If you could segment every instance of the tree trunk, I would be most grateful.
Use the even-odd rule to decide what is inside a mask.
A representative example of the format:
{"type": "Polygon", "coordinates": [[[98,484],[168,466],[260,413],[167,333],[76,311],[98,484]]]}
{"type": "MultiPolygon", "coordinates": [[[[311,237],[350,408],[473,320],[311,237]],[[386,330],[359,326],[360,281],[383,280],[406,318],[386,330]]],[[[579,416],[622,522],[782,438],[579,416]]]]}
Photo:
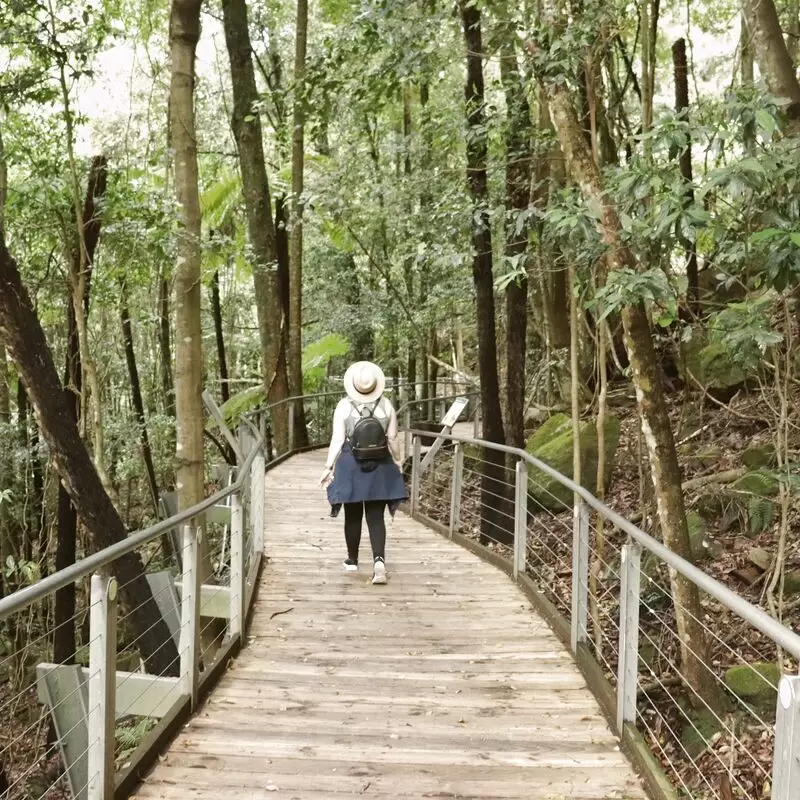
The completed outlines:
{"type": "MultiPolygon", "coordinates": [[[[676,111],[678,116],[688,124],[689,120],[689,99],[688,72],[685,40],[681,38],[676,40],[672,47],[674,70],[676,111]]],[[[699,286],[696,242],[682,237],[679,226],[678,235],[683,245],[686,256],[686,271],[688,282],[687,294],[690,307],[697,314],[699,299],[699,286]]],[[[691,138],[687,138],[686,146],[679,155],[679,165],[681,176],[685,186],[684,195],[684,207],[691,207],[694,203],[691,138]]]]}
{"type": "MultiPolygon", "coordinates": [[[[407,85],[403,91],[403,171],[408,199],[408,203],[405,210],[406,220],[412,220],[414,212],[412,196],[410,190],[410,184],[412,173],[411,151],[412,139],[411,87],[407,85]]],[[[419,328],[415,325],[407,343],[406,384],[407,397],[410,402],[416,398],[417,365],[417,351],[419,344],[419,328]]],[[[415,269],[414,257],[408,256],[404,261],[403,268],[408,308],[416,308],[415,269]]]]}
{"type": "MultiPolygon", "coordinates": [[[[224,28],[231,70],[234,105],[232,116],[232,128],[237,145],[250,241],[254,254],[253,272],[262,356],[265,393],[271,403],[288,397],[285,348],[283,342],[286,319],[282,310],[278,277],[275,268],[277,261],[275,226],[272,215],[269,185],[265,163],[260,117],[253,107],[259,99],[255,81],[246,5],[245,0],[223,0],[224,28]]],[[[273,414],[274,436],[279,450],[285,451],[288,444],[288,417],[284,408],[273,414]]]]}
{"type": "MultiPolygon", "coordinates": [[[[297,398],[303,394],[302,347],[302,284],[303,262],[303,212],[302,195],[304,188],[304,148],[305,140],[306,96],[305,73],[308,18],[308,0],[297,0],[294,85],[292,153],[292,196],[289,271],[289,282],[288,373],[289,393],[297,398]]],[[[294,446],[308,446],[307,428],[303,401],[296,401],[292,408],[294,419],[294,446]]]]}
{"type": "MultiPolygon", "coordinates": [[[[104,490],[63,393],[44,334],[27,292],[22,284],[16,264],[6,249],[4,242],[0,241],[0,332],[27,388],[41,429],[65,487],[88,531],[95,549],[107,547],[126,538],[127,532],[109,497],[104,490]]],[[[157,674],[176,674],[178,653],[144,576],[138,554],[128,554],[114,563],[114,572],[121,586],[123,614],[130,614],[149,673],[157,674]]]]}
{"type": "MultiPolygon", "coordinates": [[[[95,157],[91,165],[81,220],[82,227],[81,244],[76,242],[72,250],[73,260],[71,267],[71,294],[67,304],[67,351],[63,392],[71,415],[76,425],[80,423],[82,411],[83,377],[82,353],[78,316],[82,317],[84,326],[88,321],[89,303],[93,262],[101,228],[101,220],[96,212],[98,203],[104,196],[107,188],[107,163],[105,157],[95,157]],[[75,295],[79,290],[83,295],[75,295]]],[[[54,663],[73,664],[76,650],[75,627],[75,585],[69,584],[55,592],[54,617],[54,663]]],[[[78,522],[76,510],[63,483],[59,485],[58,504],[58,532],[55,565],[56,572],[73,564],[76,558],[78,522]]],[[[93,400],[96,409],[100,398],[98,393],[93,400]]]]}
{"type": "Polygon", "coordinates": [[[211,293],[212,316],[213,316],[221,386],[220,393],[223,404],[228,401],[230,395],[229,377],[226,358],[219,285],[219,271],[215,270],[212,280],[211,293]]]}
{"type": "MultiPolygon", "coordinates": [[[[120,289],[121,294],[120,317],[124,342],[126,360],[131,388],[131,398],[137,425],[139,429],[139,439],[151,500],[156,518],[159,514],[159,498],[158,487],[149,439],[136,359],[130,316],[128,307],[126,286],[123,280],[120,289]]],[[[163,542],[170,542],[169,537],[164,537],[163,542]]]]}
{"type": "MultiPolygon", "coordinates": [[[[483,438],[491,442],[501,443],[505,441],[499,387],[496,336],[491,231],[488,206],[487,166],[487,139],[482,61],[483,53],[481,26],[481,13],[478,7],[467,0],[459,0],[466,50],[466,77],[465,96],[468,131],[467,142],[467,175],[473,206],[472,225],[473,271],[477,308],[477,330],[483,430],[483,438]]],[[[507,514],[504,456],[498,451],[485,449],[481,489],[481,542],[492,541],[510,543],[513,539],[507,514]]]]}
{"type": "Polygon", "coordinates": [[[163,277],[159,281],[159,314],[158,339],[161,363],[161,379],[164,398],[164,410],[167,415],[174,418],[176,414],[170,338],[170,315],[169,304],[171,291],[169,280],[163,277]]]}
{"type": "Polygon", "coordinates": [[[506,406],[506,439],[511,447],[525,448],[524,418],[526,379],[528,264],[527,250],[529,225],[518,225],[518,216],[527,210],[529,203],[532,165],[530,111],[525,89],[519,70],[512,32],[505,40],[500,57],[500,68],[507,109],[506,146],[506,211],[505,254],[519,273],[519,277],[508,284],[506,291],[506,383],[507,387],[506,406]]]}
{"type": "Polygon", "coordinates": [[[789,103],[785,110],[791,126],[792,131],[796,136],[800,130],[800,87],[794,65],[787,49],[776,8],[773,0],[745,0],[745,9],[753,36],[756,60],[770,92],[774,96],[787,99],[789,103]]]}
{"type": "MultiPolygon", "coordinates": [[[[681,557],[692,560],[676,450],[663,393],[660,366],[654,350],[646,311],[642,303],[622,309],[622,316],[644,438],[647,446],[653,481],[657,497],[658,516],[664,543],[681,557]]],[[[637,268],[634,257],[620,236],[621,227],[617,213],[604,192],[600,173],[586,145],[567,89],[560,85],[546,87],[553,121],[568,169],[586,199],[599,204],[601,211],[599,230],[608,249],[610,269],[637,268]]],[[[707,645],[702,622],[703,615],[697,588],[693,583],[671,571],[670,575],[684,675],[692,690],[713,708],[718,706],[718,695],[713,676],[706,667],[707,645]]]]}
{"type": "Polygon", "coordinates": [[[303,254],[303,212],[302,195],[304,187],[304,136],[306,93],[305,72],[308,18],[308,0],[296,0],[296,21],[292,153],[292,172],[289,289],[290,298],[288,363],[290,392],[295,396],[302,394],[302,288],[303,254]]]}
{"type": "MultiPolygon", "coordinates": [[[[5,496],[6,491],[13,495],[13,463],[12,459],[13,449],[7,445],[0,452],[0,563],[5,567],[8,556],[19,558],[22,548],[14,543],[12,530],[13,516],[9,510],[9,498],[5,496]]],[[[5,443],[11,442],[11,399],[9,385],[9,371],[5,346],[0,338],[0,435],[5,443]]],[[[13,590],[13,583],[0,574],[0,596],[13,590]]]]}
{"type": "MultiPolygon", "coordinates": [[[[755,81],[753,37],[749,18],[747,13],[742,12],[741,17],[740,52],[740,78],[742,87],[752,91],[755,81]]],[[[755,155],[756,137],[755,121],[751,120],[744,125],[743,132],[743,143],[747,154],[751,156],[755,155]]]]}
{"type": "Polygon", "coordinates": [[[195,52],[200,33],[200,16],[201,0],[173,0],[170,21],[170,40],[172,71],[170,91],[171,137],[175,154],[175,183],[180,215],[180,226],[175,277],[175,394],[177,418],[177,492],[180,509],[186,509],[203,499],[204,473],[202,381],[203,361],[201,315],[201,253],[200,249],[201,219],[198,188],[197,150],[194,106],[195,52]]]}

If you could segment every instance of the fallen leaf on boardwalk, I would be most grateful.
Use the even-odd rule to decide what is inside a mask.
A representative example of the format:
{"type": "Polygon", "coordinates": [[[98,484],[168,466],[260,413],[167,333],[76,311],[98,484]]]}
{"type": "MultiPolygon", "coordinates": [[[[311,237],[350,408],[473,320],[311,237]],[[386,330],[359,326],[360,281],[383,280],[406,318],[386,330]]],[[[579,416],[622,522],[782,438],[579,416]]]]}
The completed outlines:
{"type": "Polygon", "coordinates": [[[266,791],[272,792],[276,792],[280,789],[274,784],[270,782],[265,786],[266,791]]]}

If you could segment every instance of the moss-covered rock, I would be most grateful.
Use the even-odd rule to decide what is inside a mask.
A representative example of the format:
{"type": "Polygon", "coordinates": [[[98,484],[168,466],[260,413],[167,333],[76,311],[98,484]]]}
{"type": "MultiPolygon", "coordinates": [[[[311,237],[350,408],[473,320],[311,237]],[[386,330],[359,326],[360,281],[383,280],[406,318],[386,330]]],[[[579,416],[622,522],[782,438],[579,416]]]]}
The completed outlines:
{"type": "Polygon", "coordinates": [[[708,468],[713,467],[718,464],[723,455],[722,447],[714,445],[705,445],[698,448],[694,448],[691,442],[683,445],[680,449],[680,455],[690,464],[697,467],[703,467],[708,468]]]}
{"type": "Polygon", "coordinates": [[[725,684],[731,692],[743,701],[763,707],[774,707],[777,696],[777,685],[782,674],[780,668],[777,664],[769,662],[755,662],[750,664],[735,665],[726,671],[724,677],[725,684]]]}
{"type": "MultiPolygon", "coordinates": [[[[696,325],[692,331],[691,339],[685,343],[683,348],[684,362],[678,366],[682,373],[687,367],[692,376],[708,389],[725,389],[736,386],[744,382],[749,377],[742,369],[741,365],[735,362],[731,356],[731,350],[722,342],[708,342],[706,334],[696,325]]],[[[689,380],[688,376],[682,375],[685,380],[689,380]]]]}
{"type": "Polygon", "coordinates": [[[572,422],[570,417],[563,413],[555,413],[544,422],[535,430],[526,443],[526,450],[532,454],[541,447],[556,438],[567,432],[571,431],[572,422]]]}
{"type": "Polygon", "coordinates": [[[695,511],[690,511],[686,516],[688,530],[692,555],[697,561],[706,558],[709,554],[709,550],[707,538],[707,528],[705,520],[701,514],[695,511]]]}
{"type": "Polygon", "coordinates": [[[751,447],[742,452],[741,457],[742,463],[749,469],[756,470],[770,466],[775,463],[775,446],[771,443],[765,443],[765,444],[751,447]]]}
{"type": "MultiPolygon", "coordinates": [[[[573,432],[570,418],[562,414],[556,414],[530,437],[526,445],[527,452],[570,479],[573,475],[573,432]]],[[[529,471],[529,488],[533,512],[541,507],[559,512],[572,506],[572,492],[557,481],[532,467],[529,471]]],[[[585,421],[580,424],[580,443],[582,459],[582,485],[590,491],[594,491],[598,458],[598,445],[596,425],[594,421],[585,421]]],[[[609,487],[615,457],[619,441],[620,425],[618,417],[610,413],[605,420],[604,440],[606,489],[609,487]]]]}
{"type": "Polygon", "coordinates": [[[681,731],[681,743],[690,757],[695,758],[701,754],[707,747],[714,735],[721,731],[723,726],[717,715],[705,709],[698,711],[690,711],[686,722],[681,731]]]}

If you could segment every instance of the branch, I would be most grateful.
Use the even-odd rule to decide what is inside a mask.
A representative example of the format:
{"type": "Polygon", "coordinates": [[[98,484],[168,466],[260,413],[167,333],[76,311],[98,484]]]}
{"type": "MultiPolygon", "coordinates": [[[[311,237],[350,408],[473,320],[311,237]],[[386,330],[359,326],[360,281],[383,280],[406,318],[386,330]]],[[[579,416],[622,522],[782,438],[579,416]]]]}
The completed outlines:
{"type": "Polygon", "coordinates": [[[415,333],[419,336],[419,328],[411,312],[407,306],[402,296],[394,285],[388,272],[381,267],[349,225],[345,224],[347,230],[372,265],[386,281],[388,287],[396,297],[415,333]]]}

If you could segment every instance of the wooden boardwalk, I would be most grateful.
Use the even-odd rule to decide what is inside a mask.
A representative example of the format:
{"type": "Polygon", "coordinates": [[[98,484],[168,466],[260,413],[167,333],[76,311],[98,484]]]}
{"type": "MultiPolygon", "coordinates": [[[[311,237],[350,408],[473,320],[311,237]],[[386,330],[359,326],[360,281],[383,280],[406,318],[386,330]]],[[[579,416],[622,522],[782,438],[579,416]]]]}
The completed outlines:
{"type": "Polygon", "coordinates": [[[330,522],[324,493],[316,486],[325,454],[316,453],[295,457],[267,475],[266,563],[256,601],[248,643],[195,718],[187,724],[135,796],[141,798],[201,798],[212,800],[379,798],[526,798],[530,800],[619,800],[646,796],[569,654],[506,575],[401,514],[388,528],[387,561],[389,584],[372,587],[367,530],[362,538],[361,572],[344,574],[340,564],[345,554],[341,520],[330,522]]]}

